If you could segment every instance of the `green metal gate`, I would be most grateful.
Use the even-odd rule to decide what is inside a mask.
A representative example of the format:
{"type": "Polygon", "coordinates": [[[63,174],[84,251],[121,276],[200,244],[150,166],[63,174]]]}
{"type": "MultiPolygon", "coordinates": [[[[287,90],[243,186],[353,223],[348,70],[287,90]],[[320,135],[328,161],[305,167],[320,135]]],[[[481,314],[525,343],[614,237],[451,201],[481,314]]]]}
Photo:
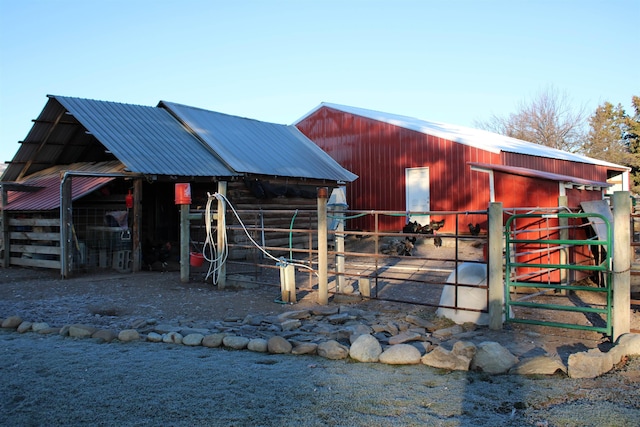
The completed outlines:
{"type": "Polygon", "coordinates": [[[534,214],[516,214],[507,219],[505,230],[506,288],[505,297],[507,322],[521,323],[600,332],[610,336],[612,332],[612,293],[611,282],[613,239],[611,222],[605,216],[595,213],[536,213],[534,214]],[[545,321],[539,318],[519,318],[514,315],[516,307],[525,307],[534,310],[556,310],[583,313],[587,316],[605,316],[606,326],[588,325],[566,322],[545,321]],[[606,303],[593,306],[586,306],[540,303],[526,300],[533,296],[552,292],[556,296],[568,296],[573,291],[582,291],[604,293],[606,303]],[[537,270],[540,275],[567,277],[571,271],[576,272],[580,271],[589,274],[599,274],[603,280],[600,287],[572,285],[565,281],[556,281],[550,280],[546,282],[526,280],[534,276],[537,270]],[[575,239],[566,238],[566,230],[570,228],[568,224],[571,219],[575,223],[586,218],[589,224],[597,224],[599,230],[593,238],[575,239]],[[572,250],[589,247],[598,249],[601,259],[589,265],[568,262],[565,255],[572,250]],[[529,223],[537,220],[539,225],[552,219],[553,224],[545,229],[541,228],[537,231],[517,228],[515,222],[520,219],[529,223]],[[520,259],[537,252],[546,256],[547,262],[541,262],[540,257],[534,262],[520,259]],[[524,294],[523,298],[515,299],[512,293],[516,295],[524,294]],[[528,234],[538,234],[533,238],[525,238],[528,234]],[[528,251],[517,253],[518,248],[524,248],[528,251]],[[523,270],[529,270],[528,274],[518,274],[523,270]],[[564,260],[560,253],[565,253],[564,260]]]}

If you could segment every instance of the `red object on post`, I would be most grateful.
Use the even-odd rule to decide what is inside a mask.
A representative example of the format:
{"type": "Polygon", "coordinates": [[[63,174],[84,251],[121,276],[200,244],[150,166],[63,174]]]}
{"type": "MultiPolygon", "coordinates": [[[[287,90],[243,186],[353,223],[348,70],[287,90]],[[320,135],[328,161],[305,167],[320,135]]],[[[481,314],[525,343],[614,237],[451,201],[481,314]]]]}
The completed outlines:
{"type": "Polygon", "coordinates": [[[175,183],[175,205],[187,205],[191,204],[191,198],[190,183],[175,183]]]}
{"type": "Polygon", "coordinates": [[[125,197],[125,201],[127,209],[129,209],[133,208],[133,200],[134,202],[133,196],[131,192],[131,190],[130,189],[128,193],[125,197]]]}

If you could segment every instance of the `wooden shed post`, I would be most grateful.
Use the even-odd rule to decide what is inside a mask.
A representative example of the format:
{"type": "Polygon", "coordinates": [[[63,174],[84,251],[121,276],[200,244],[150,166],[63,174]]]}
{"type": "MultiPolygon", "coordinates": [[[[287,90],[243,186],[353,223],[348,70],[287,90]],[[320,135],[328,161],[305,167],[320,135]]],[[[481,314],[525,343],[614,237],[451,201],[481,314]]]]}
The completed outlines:
{"type": "Polygon", "coordinates": [[[10,248],[9,221],[9,217],[8,213],[5,208],[8,204],[8,200],[6,188],[4,186],[0,186],[0,216],[1,214],[0,221],[2,228],[0,231],[2,234],[2,239],[3,247],[0,248],[4,250],[3,260],[2,267],[9,267],[10,263],[10,248]]]}
{"type": "Polygon", "coordinates": [[[612,337],[614,341],[624,334],[630,332],[630,268],[631,264],[630,253],[630,226],[631,204],[630,193],[627,191],[619,191],[614,193],[613,198],[613,218],[614,222],[613,227],[613,257],[612,261],[613,265],[612,284],[613,299],[612,320],[612,337]]]}
{"type": "Polygon", "coordinates": [[[488,217],[488,247],[488,290],[489,302],[488,306],[489,322],[489,328],[493,330],[498,330],[502,329],[503,323],[503,318],[505,294],[505,290],[503,272],[503,208],[501,202],[494,202],[489,204],[488,217]]]}
{"type": "Polygon", "coordinates": [[[72,242],[71,229],[73,225],[72,221],[72,177],[70,174],[64,173],[62,177],[61,186],[60,224],[60,238],[61,252],[60,256],[61,268],[61,274],[63,278],[67,278],[70,275],[71,265],[73,254],[71,243],[72,242]]]}
{"type": "Polygon", "coordinates": [[[133,198],[134,202],[132,216],[133,214],[132,229],[132,270],[135,272],[140,271],[142,267],[141,250],[140,238],[141,230],[142,206],[141,202],[142,198],[142,179],[133,179],[133,198]]]}
{"type": "Polygon", "coordinates": [[[325,186],[318,189],[317,197],[318,233],[318,303],[322,305],[328,304],[328,259],[327,236],[327,212],[328,190],[325,186]]]}
{"type": "MultiPolygon", "coordinates": [[[[226,212],[225,205],[222,200],[218,199],[217,204],[217,247],[220,252],[224,251],[226,228],[226,212]]],[[[219,268],[217,285],[219,289],[224,289],[226,285],[226,265],[225,260],[220,260],[218,267],[219,268]]],[[[217,193],[227,198],[227,181],[218,181],[218,188],[217,193]]]]}
{"type": "Polygon", "coordinates": [[[186,283],[189,281],[190,267],[189,261],[190,253],[189,249],[190,233],[190,223],[189,216],[190,204],[181,204],[180,207],[180,279],[182,283],[186,283]]]}

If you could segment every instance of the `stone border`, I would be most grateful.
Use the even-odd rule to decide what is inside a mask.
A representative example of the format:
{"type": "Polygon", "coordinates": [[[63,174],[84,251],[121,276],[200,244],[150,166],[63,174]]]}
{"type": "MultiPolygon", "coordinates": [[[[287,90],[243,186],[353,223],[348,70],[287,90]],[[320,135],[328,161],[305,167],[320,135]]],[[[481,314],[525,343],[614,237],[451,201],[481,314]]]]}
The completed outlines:
{"type": "Polygon", "coordinates": [[[399,320],[379,319],[376,314],[346,306],[321,306],[316,308],[285,312],[277,316],[248,315],[244,318],[230,318],[215,322],[205,329],[157,323],[155,319],[136,320],[129,328],[117,332],[83,324],[76,324],[52,327],[45,322],[29,322],[15,315],[0,320],[1,327],[21,333],[57,334],[74,338],[89,338],[108,343],[117,340],[122,342],[143,341],[215,348],[219,347],[275,354],[315,355],[332,360],[350,359],[364,363],[382,363],[392,365],[420,364],[444,370],[479,371],[491,374],[550,375],[561,372],[572,378],[593,378],[610,371],[628,356],[640,356],[640,334],[626,334],[620,337],[615,346],[606,353],[596,349],[570,355],[566,367],[558,355],[545,355],[521,360],[497,342],[488,341],[477,344],[461,340],[454,343],[452,350],[445,349],[440,343],[466,331],[461,325],[438,329],[432,322],[410,314],[399,320]]]}

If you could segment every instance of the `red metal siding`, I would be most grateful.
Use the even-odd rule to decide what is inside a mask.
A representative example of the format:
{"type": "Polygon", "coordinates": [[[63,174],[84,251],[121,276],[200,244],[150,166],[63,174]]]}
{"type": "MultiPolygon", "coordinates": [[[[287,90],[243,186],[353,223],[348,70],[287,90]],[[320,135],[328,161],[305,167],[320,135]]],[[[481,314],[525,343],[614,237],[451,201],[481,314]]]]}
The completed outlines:
{"type": "Polygon", "coordinates": [[[607,182],[607,168],[603,166],[569,161],[558,159],[540,157],[514,153],[502,152],[502,165],[522,167],[543,171],[576,177],[587,179],[592,181],[607,182]]]}
{"type": "MultiPolygon", "coordinates": [[[[441,138],[329,108],[322,107],[299,123],[297,127],[307,136],[347,169],[357,174],[359,178],[347,187],[347,197],[350,208],[357,210],[385,210],[402,211],[406,210],[405,191],[405,168],[429,167],[431,211],[463,211],[486,210],[490,199],[488,174],[470,170],[469,162],[517,166],[580,177],[597,181],[606,181],[606,169],[596,166],[510,153],[498,154],[441,138]]],[[[504,175],[496,179],[496,200],[503,202],[504,207],[529,206],[557,206],[558,182],[504,175]]],[[[386,217],[379,227],[384,230],[400,230],[404,224],[404,217],[386,217]]],[[[364,217],[351,223],[351,228],[374,229],[373,218],[364,217]]],[[[452,231],[453,224],[446,224],[445,231],[452,231]]],[[[470,217],[469,222],[477,223],[476,218],[470,217]]]]}

